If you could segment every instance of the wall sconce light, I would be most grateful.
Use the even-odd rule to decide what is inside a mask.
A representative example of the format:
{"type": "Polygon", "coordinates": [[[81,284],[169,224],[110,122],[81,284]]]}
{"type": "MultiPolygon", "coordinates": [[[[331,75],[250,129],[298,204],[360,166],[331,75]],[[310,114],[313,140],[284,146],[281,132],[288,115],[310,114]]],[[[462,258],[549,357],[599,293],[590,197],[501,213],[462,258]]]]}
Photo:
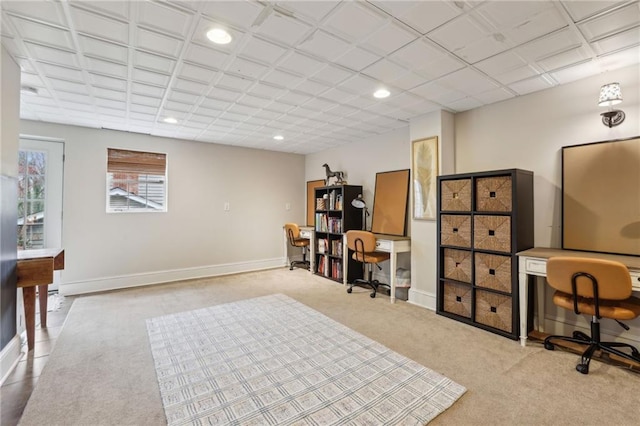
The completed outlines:
{"type": "Polygon", "coordinates": [[[622,102],[622,98],[620,84],[616,82],[617,83],[611,83],[601,86],[598,104],[600,106],[608,106],[609,110],[605,112],[601,113],[603,125],[610,127],[609,128],[621,124],[625,118],[625,113],[620,110],[614,110],[612,106],[622,102]]]}

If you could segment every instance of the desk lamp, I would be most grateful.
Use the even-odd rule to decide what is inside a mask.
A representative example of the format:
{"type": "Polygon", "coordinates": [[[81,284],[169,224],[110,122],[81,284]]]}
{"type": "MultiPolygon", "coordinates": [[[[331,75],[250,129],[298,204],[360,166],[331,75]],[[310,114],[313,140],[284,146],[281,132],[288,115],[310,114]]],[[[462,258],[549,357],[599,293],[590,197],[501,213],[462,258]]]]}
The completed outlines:
{"type": "Polygon", "coordinates": [[[362,220],[362,230],[366,230],[366,216],[370,216],[369,215],[368,209],[361,193],[356,198],[352,200],[351,205],[356,208],[361,209],[362,209],[363,213],[361,214],[363,215],[362,220]]]}

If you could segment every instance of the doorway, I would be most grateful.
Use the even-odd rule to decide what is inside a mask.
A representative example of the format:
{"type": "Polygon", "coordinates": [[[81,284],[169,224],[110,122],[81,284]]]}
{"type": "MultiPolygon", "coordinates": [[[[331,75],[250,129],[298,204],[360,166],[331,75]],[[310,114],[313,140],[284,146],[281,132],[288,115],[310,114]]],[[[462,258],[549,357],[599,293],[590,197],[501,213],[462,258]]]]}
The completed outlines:
{"type": "MultiPolygon", "coordinates": [[[[18,173],[18,249],[26,250],[62,247],[62,219],[64,144],[62,140],[47,140],[26,136],[21,136],[19,144],[18,173]]],[[[54,276],[54,283],[49,286],[49,290],[57,290],[60,279],[60,271],[55,271],[54,276]]]]}

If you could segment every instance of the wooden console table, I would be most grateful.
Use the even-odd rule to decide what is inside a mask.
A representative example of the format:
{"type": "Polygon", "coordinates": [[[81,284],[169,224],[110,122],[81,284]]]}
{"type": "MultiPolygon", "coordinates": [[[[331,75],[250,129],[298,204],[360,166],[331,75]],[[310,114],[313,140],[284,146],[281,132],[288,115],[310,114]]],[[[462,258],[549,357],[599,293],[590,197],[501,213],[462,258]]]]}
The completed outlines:
{"type": "Polygon", "coordinates": [[[22,250],[18,251],[17,262],[17,287],[22,288],[23,292],[23,301],[25,313],[25,321],[27,336],[28,350],[34,349],[35,335],[35,308],[36,286],[38,287],[40,310],[40,319],[42,328],[46,328],[47,324],[47,315],[48,285],[53,283],[53,276],[54,270],[60,270],[64,269],[64,249],[39,249],[35,250],[22,250]]]}

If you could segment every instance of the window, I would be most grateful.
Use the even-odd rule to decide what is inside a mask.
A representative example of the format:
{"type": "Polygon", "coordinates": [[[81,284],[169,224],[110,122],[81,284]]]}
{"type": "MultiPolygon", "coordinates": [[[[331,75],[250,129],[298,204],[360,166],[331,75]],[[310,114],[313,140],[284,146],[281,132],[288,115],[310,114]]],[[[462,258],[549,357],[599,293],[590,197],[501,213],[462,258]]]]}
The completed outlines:
{"type": "Polygon", "coordinates": [[[134,151],[109,148],[107,166],[107,212],[166,212],[166,180],[166,154],[134,151]]]}
{"type": "Polygon", "coordinates": [[[45,152],[30,150],[19,150],[18,189],[18,230],[17,234],[18,238],[17,244],[19,249],[37,249],[44,248],[45,189],[45,184],[47,157],[45,152]]]}

